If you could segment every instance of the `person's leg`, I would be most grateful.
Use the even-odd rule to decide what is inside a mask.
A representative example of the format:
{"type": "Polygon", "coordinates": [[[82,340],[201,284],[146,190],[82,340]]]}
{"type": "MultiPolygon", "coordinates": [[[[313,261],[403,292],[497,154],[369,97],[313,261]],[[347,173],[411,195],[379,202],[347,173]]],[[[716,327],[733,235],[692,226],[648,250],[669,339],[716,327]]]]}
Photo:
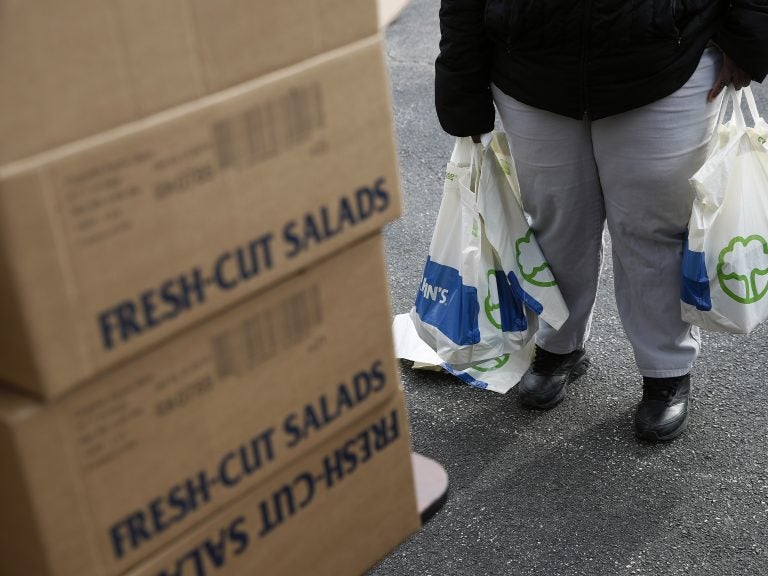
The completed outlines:
{"type": "Polygon", "coordinates": [[[683,241],[691,211],[694,193],[688,180],[704,162],[720,107],[719,102],[707,103],[706,96],[714,81],[720,60],[714,49],[708,49],[695,73],[685,86],[670,96],[641,108],[593,122],[592,128],[594,151],[604,192],[606,213],[613,251],[614,277],[617,304],[624,328],[632,344],[638,369],[643,376],[662,378],[680,376],[689,372],[699,352],[698,332],[680,318],[680,271],[683,241]]]}
{"type": "Polygon", "coordinates": [[[698,330],[682,321],[680,309],[680,271],[683,243],[694,195],[689,179],[705,161],[721,103],[707,103],[706,96],[715,79],[721,59],[716,49],[707,49],[697,70],[685,86],[670,96],[638,109],[593,122],[592,131],[595,156],[604,192],[607,219],[613,248],[614,282],[618,309],[625,330],[633,348],[638,369],[647,386],[672,387],[672,397],[681,386],[685,393],[677,409],[658,414],[658,437],[683,432],[687,419],[687,376],[699,352],[698,330]]]}
{"type": "Polygon", "coordinates": [[[602,259],[602,235],[605,218],[602,193],[593,155],[588,123],[537,109],[523,104],[504,94],[494,86],[493,94],[515,163],[525,210],[530,216],[534,235],[550,267],[569,310],[569,318],[558,331],[542,322],[536,338],[537,345],[550,352],[564,354],[583,348],[589,333],[602,259]]]}
{"type": "Polygon", "coordinates": [[[531,219],[531,227],[556,280],[569,310],[569,318],[558,331],[542,322],[536,337],[537,347],[534,362],[519,383],[519,399],[527,406],[546,409],[556,405],[564,398],[566,384],[585,372],[587,361],[583,347],[588,338],[602,260],[602,236],[605,219],[601,189],[593,156],[588,123],[543,111],[523,104],[505,95],[494,87],[494,99],[507,135],[517,171],[524,207],[531,219]]]}

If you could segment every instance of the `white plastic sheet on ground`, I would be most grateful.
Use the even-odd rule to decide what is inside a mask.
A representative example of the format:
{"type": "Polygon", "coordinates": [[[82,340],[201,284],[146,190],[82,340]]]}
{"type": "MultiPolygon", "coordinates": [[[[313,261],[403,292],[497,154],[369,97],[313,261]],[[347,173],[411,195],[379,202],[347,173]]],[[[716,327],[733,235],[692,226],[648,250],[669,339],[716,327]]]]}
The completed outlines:
{"type": "Polygon", "coordinates": [[[534,347],[532,340],[522,349],[493,359],[466,366],[453,366],[444,362],[419,336],[409,314],[398,314],[393,321],[393,332],[396,357],[414,362],[414,369],[423,369],[442,370],[458,378],[468,385],[504,394],[516,385],[531,363],[534,347]]]}

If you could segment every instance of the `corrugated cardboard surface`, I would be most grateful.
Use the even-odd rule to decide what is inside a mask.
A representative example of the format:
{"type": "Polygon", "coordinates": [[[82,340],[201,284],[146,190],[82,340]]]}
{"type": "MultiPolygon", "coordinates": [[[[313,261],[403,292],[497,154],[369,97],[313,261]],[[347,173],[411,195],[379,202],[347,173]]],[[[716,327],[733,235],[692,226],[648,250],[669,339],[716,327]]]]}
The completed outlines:
{"type": "Polygon", "coordinates": [[[116,575],[143,559],[392,396],[399,385],[390,332],[390,311],[381,238],[377,234],[167,342],[162,346],[51,403],[39,403],[9,391],[0,394],[0,552],[0,575],[116,575]]]}
{"type": "Polygon", "coordinates": [[[398,393],[390,403],[357,422],[269,482],[246,496],[187,537],[173,544],[149,562],[129,572],[130,576],[186,575],[214,574],[225,576],[238,576],[262,574],[273,576],[294,576],[304,574],[315,576],[356,576],[363,574],[420,526],[415,500],[407,419],[402,393],[398,393]]]}
{"type": "Polygon", "coordinates": [[[78,139],[273,71],[373,34],[376,28],[376,3],[371,0],[284,0],[276,3],[263,0],[110,0],[0,0],[0,79],[0,165],[78,139]]]}
{"type": "Polygon", "coordinates": [[[0,379],[43,397],[53,398],[108,367],[375,230],[400,215],[401,204],[388,83],[380,39],[374,37],[325,54],[298,65],[39,158],[0,170],[0,379]]]}

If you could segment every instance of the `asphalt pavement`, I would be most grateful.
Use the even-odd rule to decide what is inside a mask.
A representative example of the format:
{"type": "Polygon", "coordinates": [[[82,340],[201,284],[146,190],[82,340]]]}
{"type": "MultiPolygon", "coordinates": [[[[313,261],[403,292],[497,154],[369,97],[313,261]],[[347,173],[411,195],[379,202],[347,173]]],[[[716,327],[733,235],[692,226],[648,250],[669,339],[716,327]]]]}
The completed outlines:
{"type": "MultiPolygon", "coordinates": [[[[564,403],[550,412],[531,412],[518,406],[516,389],[504,395],[469,387],[449,375],[411,370],[410,362],[401,362],[415,450],[442,463],[450,477],[449,499],[440,511],[420,530],[369,573],[374,576],[529,575],[714,575],[768,575],[768,390],[765,377],[768,327],[764,326],[747,337],[704,332],[702,354],[692,374],[693,396],[690,430],[674,443],[661,445],[638,443],[632,435],[632,414],[641,394],[641,380],[635,370],[632,352],[621,327],[612,294],[610,257],[602,277],[589,349],[593,361],[589,373],[572,386],[564,403]]],[[[394,314],[410,310],[420,279],[441,197],[444,168],[454,140],[440,129],[433,107],[434,60],[439,47],[438,1],[414,0],[386,33],[405,206],[404,216],[385,231],[394,314]]],[[[768,86],[753,85],[760,109],[768,116],[768,86]]]]}

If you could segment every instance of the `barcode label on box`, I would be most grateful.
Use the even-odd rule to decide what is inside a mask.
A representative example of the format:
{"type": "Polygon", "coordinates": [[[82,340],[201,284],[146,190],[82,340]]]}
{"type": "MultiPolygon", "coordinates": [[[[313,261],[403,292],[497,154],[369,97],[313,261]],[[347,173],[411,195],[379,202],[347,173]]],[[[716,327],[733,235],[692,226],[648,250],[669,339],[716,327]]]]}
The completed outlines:
{"type": "Polygon", "coordinates": [[[219,121],[213,127],[213,132],[220,169],[236,168],[241,169],[259,163],[286,151],[307,141],[326,124],[321,89],[318,83],[300,87],[295,87],[278,96],[240,113],[236,116],[219,121]]]}
{"type": "Polygon", "coordinates": [[[280,352],[307,340],[314,328],[322,323],[323,318],[319,287],[314,285],[307,289],[294,294],[280,302],[277,306],[263,311],[246,319],[236,328],[216,335],[212,340],[213,353],[218,377],[223,378],[243,374],[253,370],[280,352]]]}

